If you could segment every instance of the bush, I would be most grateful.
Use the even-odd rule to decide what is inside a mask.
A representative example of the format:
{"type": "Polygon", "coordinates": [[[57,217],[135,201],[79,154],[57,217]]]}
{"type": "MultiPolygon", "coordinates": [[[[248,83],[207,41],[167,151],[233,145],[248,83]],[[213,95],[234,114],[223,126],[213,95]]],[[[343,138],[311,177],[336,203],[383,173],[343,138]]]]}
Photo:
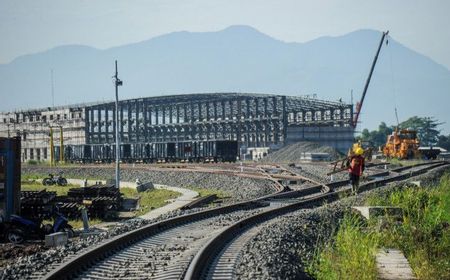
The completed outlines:
{"type": "Polygon", "coordinates": [[[380,232],[376,228],[377,221],[369,221],[367,228],[360,219],[349,214],[345,216],[334,239],[326,244],[315,256],[307,271],[318,279],[376,279],[375,255],[378,248],[396,248],[401,250],[408,260],[418,279],[450,279],[450,174],[442,176],[438,187],[410,187],[398,189],[387,195],[369,197],[366,202],[367,205],[381,205],[402,207],[403,211],[403,223],[398,223],[393,219],[386,219],[387,224],[380,232]]]}
{"type": "Polygon", "coordinates": [[[39,162],[35,160],[29,160],[28,159],[27,164],[32,165],[38,165],[39,162]]]}
{"type": "Polygon", "coordinates": [[[316,253],[313,261],[308,270],[316,279],[376,279],[376,270],[375,255],[377,251],[378,237],[376,233],[369,233],[365,231],[365,226],[362,220],[357,216],[348,213],[344,218],[334,240],[327,243],[320,253],[316,253]]]}
{"type": "Polygon", "coordinates": [[[376,203],[398,206],[403,209],[403,223],[399,224],[391,224],[388,229],[380,233],[382,242],[381,245],[387,247],[399,248],[406,256],[419,279],[450,279],[450,176],[447,174],[441,178],[439,186],[435,187],[412,187],[396,191],[389,195],[386,201],[379,201],[376,203]]]}

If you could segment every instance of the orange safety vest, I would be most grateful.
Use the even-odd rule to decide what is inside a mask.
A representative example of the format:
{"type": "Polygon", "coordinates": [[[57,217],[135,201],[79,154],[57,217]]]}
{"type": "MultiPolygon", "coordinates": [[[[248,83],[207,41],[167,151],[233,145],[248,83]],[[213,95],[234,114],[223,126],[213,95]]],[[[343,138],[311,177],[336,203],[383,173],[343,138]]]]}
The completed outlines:
{"type": "Polygon", "coordinates": [[[349,170],[348,168],[349,173],[353,174],[357,176],[361,176],[364,170],[364,157],[360,156],[354,156],[350,159],[350,163],[349,170]]]}

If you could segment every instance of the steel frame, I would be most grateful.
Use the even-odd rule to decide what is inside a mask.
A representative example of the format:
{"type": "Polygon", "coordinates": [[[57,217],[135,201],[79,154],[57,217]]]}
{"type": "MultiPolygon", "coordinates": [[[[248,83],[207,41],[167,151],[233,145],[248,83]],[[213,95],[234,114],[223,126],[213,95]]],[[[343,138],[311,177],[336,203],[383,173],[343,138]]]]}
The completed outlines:
{"type": "MultiPolygon", "coordinates": [[[[264,94],[242,93],[210,93],[208,94],[192,94],[152,97],[124,100],[119,102],[119,126],[121,142],[126,143],[169,142],[192,140],[237,140],[246,147],[258,147],[282,144],[286,141],[286,130],[288,126],[350,126],[353,113],[352,105],[339,102],[325,101],[311,98],[264,94]]],[[[85,126],[86,144],[114,143],[115,125],[114,102],[98,104],[85,107],[85,126]]]]}

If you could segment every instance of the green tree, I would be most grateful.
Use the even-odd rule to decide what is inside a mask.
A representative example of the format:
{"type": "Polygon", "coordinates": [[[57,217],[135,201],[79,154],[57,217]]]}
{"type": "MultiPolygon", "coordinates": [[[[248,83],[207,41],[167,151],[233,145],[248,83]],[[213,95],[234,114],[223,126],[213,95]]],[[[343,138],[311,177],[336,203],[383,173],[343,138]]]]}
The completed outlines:
{"type": "Polygon", "coordinates": [[[448,136],[442,135],[438,136],[438,140],[436,145],[445,149],[448,151],[450,151],[450,133],[448,136]]]}
{"type": "Polygon", "coordinates": [[[398,126],[402,129],[411,129],[417,131],[420,142],[421,140],[421,145],[425,146],[434,145],[438,142],[438,137],[440,133],[440,129],[439,131],[437,127],[444,123],[440,123],[432,117],[422,117],[414,116],[403,122],[398,126]]]}
{"type": "Polygon", "coordinates": [[[364,129],[362,132],[360,137],[358,137],[358,140],[366,141],[372,143],[373,146],[378,147],[385,144],[386,142],[387,136],[391,134],[393,132],[393,128],[388,126],[387,126],[385,122],[381,122],[378,128],[378,130],[369,131],[368,129],[364,129]]]}

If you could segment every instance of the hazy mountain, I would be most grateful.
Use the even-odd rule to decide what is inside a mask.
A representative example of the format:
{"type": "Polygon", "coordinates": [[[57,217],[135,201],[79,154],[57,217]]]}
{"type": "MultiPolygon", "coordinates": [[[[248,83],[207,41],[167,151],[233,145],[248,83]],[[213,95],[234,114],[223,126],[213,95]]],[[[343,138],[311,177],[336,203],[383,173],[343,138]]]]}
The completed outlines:
{"type": "MultiPolygon", "coordinates": [[[[40,53],[22,56],[7,64],[0,65],[0,92],[2,99],[0,111],[52,106],[50,70],[54,71],[55,105],[108,100],[114,99],[114,89],[111,77],[114,73],[114,59],[119,60],[119,76],[125,83],[120,89],[120,98],[201,92],[223,92],[227,91],[273,93],[294,95],[317,94],[318,98],[350,101],[350,90],[353,89],[354,102],[360,98],[369,69],[381,36],[381,32],[370,30],[361,30],[337,37],[324,37],[305,43],[287,43],[272,38],[250,27],[244,26],[233,26],[221,31],[200,33],[182,32],[172,33],[141,42],[103,50],[78,45],[62,46],[40,53]]],[[[411,115],[432,116],[446,122],[445,131],[450,133],[450,121],[447,106],[450,102],[450,70],[390,38],[388,46],[383,46],[368,92],[363,109],[361,126],[373,128],[381,121],[395,123],[394,107],[397,106],[401,122],[411,115]]]]}

